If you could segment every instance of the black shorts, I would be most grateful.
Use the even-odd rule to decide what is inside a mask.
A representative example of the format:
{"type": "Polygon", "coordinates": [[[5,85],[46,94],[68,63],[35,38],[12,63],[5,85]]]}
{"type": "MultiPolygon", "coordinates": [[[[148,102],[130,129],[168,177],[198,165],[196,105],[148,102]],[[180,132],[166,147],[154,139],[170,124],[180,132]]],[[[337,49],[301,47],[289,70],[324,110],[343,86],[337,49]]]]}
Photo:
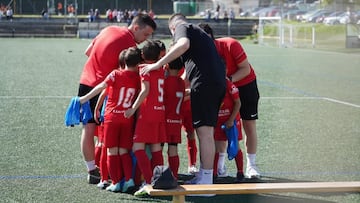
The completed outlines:
{"type": "MultiPolygon", "coordinates": [[[[81,84],[79,85],[78,96],[83,96],[90,92],[90,91],[94,88],[86,85],[81,84]]],[[[94,114],[94,112],[96,105],[99,95],[96,96],[91,99],[90,100],[90,106],[92,113],[93,116],[94,114]]],[[[95,123],[95,121],[96,120],[92,119],[87,122],[89,123],[95,123]]]]}
{"type": "Polygon", "coordinates": [[[248,84],[245,85],[238,88],[240,96],[241,105],[240,112],[241,118],[244,120],[254,120],[258,119],[258,104],[260,96],[258,89],[256,79],[248,84]]]}
{"type": "Polygon", "coordinates": [[[225,95],[226,88],[219,86],[208,86],[204,87],[200,87],[195,89],[191,89],[191,109],[192,113],[193,127],[196,128],[203,126],[211,126],[215,127],[217,123],[219,109],[225,95]]]}

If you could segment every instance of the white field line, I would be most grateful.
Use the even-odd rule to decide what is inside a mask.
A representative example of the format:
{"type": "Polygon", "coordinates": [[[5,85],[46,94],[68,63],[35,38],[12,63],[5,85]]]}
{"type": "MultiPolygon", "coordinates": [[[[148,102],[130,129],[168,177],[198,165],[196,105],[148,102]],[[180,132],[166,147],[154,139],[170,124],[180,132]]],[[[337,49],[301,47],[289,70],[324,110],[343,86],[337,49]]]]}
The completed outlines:
{"type": "Polygon", "coordinates": [[[324,97],[323,98],[323,99],[328,101],[341,104],[346,105],[352,106],[353,107],[360,108],[360,105],[353,104],[351,103],[338,100],[330,98],[324,97]]]}
{"type": "MultiPolygon", "coordinates": [[[[266,99],[285,100],[313,100],[320,99],[328,101],[335,103],[341,104],[358,108],[360,108],[360,105],[355,104],[330,98],[324,97],[261,97],[261,99],[266,99]]],[[[74,97],[72,96],[0,96],[0,99],[68,99],[74,97]]]]}
{"type": "Polygon", "coordinates": [[[71,98],[74,96],[0,96],[0,99],[66,99],[71,98]]]}
{"type": "Polygon", "coordinates": [[[325,97],[261,97],[261,99],[279,99],[286,100],[284,99],[293,100],[310,99],[320,99],[328,101],[335,103],[341,104],[353,107],[360,108],[360,105],[355,104],[347,102],[334,99],[325,97]]]}

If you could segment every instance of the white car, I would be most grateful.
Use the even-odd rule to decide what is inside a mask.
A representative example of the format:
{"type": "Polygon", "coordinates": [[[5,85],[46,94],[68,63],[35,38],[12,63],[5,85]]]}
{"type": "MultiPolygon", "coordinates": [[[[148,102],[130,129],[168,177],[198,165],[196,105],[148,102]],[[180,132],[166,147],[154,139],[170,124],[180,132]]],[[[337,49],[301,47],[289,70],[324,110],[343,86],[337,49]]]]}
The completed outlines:
{"type": "Polygon", "coordinates": [[[349,14],[346,14],[346,15],[340,18],[339,21],[341,24],[346,24],[350,23],[350,18],[349,14]]]}
{"type": "Polygon", "coordinates": [[[340,19],[348,14],[346,12],[342,12],[340,13],[333,13],[333,14],[329,16],[324,18],[323,23],[327,25],[331,25],[338,24],[340,23],[340,19]]]}

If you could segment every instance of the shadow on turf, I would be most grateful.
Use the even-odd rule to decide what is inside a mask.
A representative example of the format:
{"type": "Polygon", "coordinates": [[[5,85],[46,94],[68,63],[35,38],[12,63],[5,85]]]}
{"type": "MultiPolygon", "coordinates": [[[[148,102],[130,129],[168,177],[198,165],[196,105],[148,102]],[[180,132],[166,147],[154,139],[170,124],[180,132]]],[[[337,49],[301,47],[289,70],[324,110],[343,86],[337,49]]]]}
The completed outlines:
{"type": "MultiPolygon", "coordinates": [[[[190,197],[186,196],[185,199],[186,202],[203,203],[238,203],[240,202],[253,203],[305,203],[303,202],[310,203],[332,203],[332,201],[317,200],[308,198],[292,197],[283,195],[269,194],[240,194],[238,195],[217,195],[213,197],[190,197]]],[[[143,202],[155,202],[172,201],[172,197],[150,197],[142,199],[143,202]]]]}
{"type": "MultiPolygon", "coordinates": [[[[211,202],[218,203],[224,202],[229,203],[236,202],[257,203],[261,202],[272,203],[296,203],[300,202],[313,203],[328,203],[333,201],[316,200],[309,198],[294,197],[282,195],[272,194],[244,194],[240,195],[238,194],[236,195],[217,195],[213,197],[190,197],[186,196],[186,202],[213,203],[211,202]]],[[[313,182],[315,181],[298,180],[294,180],[276,177],[262,176],[262,179],[253,178],[255,179],[245,179],[239,184],[244,183],[275,183],[298,182],[313,182]]],[[[215,184],[230,184],[235,183],[236,180],[235,177],[228,176],[219,178],[219,177],[215,180],[215,184]]],[[[145,202],[154,202],[172,201],[172,197],[149,197],[141,200],[145,202]]],[[[179,174],[179,184],[184,184],[184,182],[192,178],[194,175],[184,174],[179,174]]],[[[348,194],[350,193],[308,193],[314,196],[331,196],[348,194]]]]}

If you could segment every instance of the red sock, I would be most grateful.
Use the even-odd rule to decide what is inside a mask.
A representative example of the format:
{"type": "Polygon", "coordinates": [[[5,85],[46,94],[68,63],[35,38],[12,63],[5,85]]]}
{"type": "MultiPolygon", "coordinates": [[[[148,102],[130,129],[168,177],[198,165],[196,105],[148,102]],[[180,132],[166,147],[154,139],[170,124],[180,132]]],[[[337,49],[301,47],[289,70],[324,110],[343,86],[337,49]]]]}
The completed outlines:
{"type": "Polygon", "coordinates": [[[100,167],[101,151],[102,147],[97,145],[95,148],[95,165],[98,167],[100,167]]]}
{"type": "Polygon", "coordinates": [[[235,158],[237,169],[237,171],[243,173],[243,154],[241,150],[239,150],[236,157],[235,158]]]}
{"type": "Polygon", "coordinates": [[[132,159],[129,153],[125,153],[125,154],[120,155],[122,165],[125,178],[126,182],[127,181],[132,178],[132,169],[133,165],[132,163],[132,159]]]}
{"type": "Polygon", "coordinates": [[[151,164],[152,168],[151,166],[152,172],[154,168],[158,165],[163,165],[164,163],[162,152],[161,150],[159,151],[154,152],[150,153],[152,154],[151,164]]]}
{"type": "Polygon", "coordinates": [[[196,165],[197,152],[196,139],[187,139],[187,149],[188,153],[189,161],[190,166],[195,165],[196,165]]]}
{"type": "Polygon", "coordinates": [[[113,184],[120,182],[122,174],[121,164],[120,159],[120,155],[109,155],[107,159],[108,167],[111,179],[113,184]]]}
{"type": "Polygon", "coordinates": [[[169,166],[172,172],[176,179],[178,179],[178,175],[179,163],[180,165],[179,161],[179,157],[177,154],[176,156],[172,156],[168,158],[169,166]]]}
{"type": "Polygon", "coordinates": [[[135,185],[139,186],[140,184],[141,186],[142,180],[142,175],[141,171],[139,167],[139,165],[140,164],[136,163],[135,168],[134,177],[134,181],[135,185]]]}
{"type": "Polygon", "coordinates": [[[214,160],[213,171],[213,175],[216,176],[217,176],[218,167],[219,153],[220,152],[216,152],[215,155],[214,160]]]}
{"type": "Polygon", "coordinates": [[[149,159],[145,151],[146,150],[138,150],[134,152],[137,159],[137,162],[142,173],[144,177],[146,183],[149,184],[151,183],[151,179],[153,174],[151,170],[151,164],[149,159]]]}
{"type": "Polygon", "coordinates": [[[107,180],[108,180],[109,172],[108,173],[107,162],[107,148],[103,146],[101,149],[102,149],[100,160],[100,167],[101,179],[102,181],[107,180]]]}

